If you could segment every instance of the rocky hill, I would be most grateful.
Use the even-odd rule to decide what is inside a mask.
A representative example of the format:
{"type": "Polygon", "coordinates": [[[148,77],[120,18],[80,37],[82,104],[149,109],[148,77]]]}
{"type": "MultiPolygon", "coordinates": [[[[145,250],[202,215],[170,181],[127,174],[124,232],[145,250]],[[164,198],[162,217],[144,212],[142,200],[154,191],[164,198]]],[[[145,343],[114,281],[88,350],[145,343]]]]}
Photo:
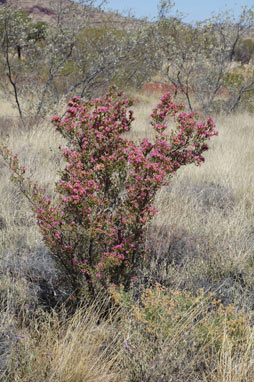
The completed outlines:
{"type": "Polygon", "coordinates": [[[33,18],[37,21],[43,21],[50,22],[54,20],[56,16],[56,12],[55,7],[52,1],[50,0],[45,0],[41,1],[37,0],[0,0],[0,5],[2,4],[6,4],[22,9],[33,16],[33,18]]]}
{"type": "Polygon", "coordinates": [[[7,4],[21,9],[32,15],[33,19],[36,21],[44,21],[48,23],[52,23],[57,22],[59,15],[67,17],[73,19],[74,14],[79,14],[85,12],[89,12],[91,21],[93,24],[97,24],[104,23],[107,19],[115,24],[125,24],[131,27],[137,26],[140,22],[140,20],[124,17],[116,13],[108,12],[102,10],[97,8],[86,6],[72,0],[0,0],[0,8],[2,4],[7,4]]]}

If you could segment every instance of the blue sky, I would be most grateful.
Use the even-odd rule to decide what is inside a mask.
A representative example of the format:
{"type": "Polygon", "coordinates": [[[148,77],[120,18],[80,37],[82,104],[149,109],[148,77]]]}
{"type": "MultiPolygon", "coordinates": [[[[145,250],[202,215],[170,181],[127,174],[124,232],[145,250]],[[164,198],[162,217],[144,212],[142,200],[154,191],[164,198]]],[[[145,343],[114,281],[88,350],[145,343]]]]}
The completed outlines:
{"type": "MultiPolygon", "coordinates": [[[[240,13],[241,7],[245,5],[249,7],[254,6],[254,0],[175,0],[175,6],[172,11],[173,16],[175,9],[189,15],[184,19],[186,22],[202,20],[206,18],[210,17],[213,11],[216,13],[221,10],[230,9],[234,9],[236,15],[240,13]]],[[[133,14],[138,17],[147,17],[151,18],[156,17],[157,13],[157,0],[108,0],[107,4],[105,7],[105,9],[111,8],[113,10],[117,10],[121,12],[131,9],[133,14]]]]}

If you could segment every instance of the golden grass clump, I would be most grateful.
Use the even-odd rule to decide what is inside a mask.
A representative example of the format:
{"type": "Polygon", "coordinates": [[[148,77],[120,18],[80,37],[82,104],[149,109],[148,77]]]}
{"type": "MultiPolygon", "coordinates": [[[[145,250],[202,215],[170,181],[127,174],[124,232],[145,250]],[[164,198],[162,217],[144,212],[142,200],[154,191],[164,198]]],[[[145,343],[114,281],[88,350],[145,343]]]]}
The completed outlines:
{"type": "Polygon", "coordinates": [[[108,318],[103,320],[100,315],[103,303],[100,301],[85,308],[79,308],[73,316],[69,318],[64,311],[57,314],[53,312],[51,314],[40,312],[39,316],[31,318],[29,325],[20,327],[12,344],[5,372],[3,377],[5,382],[11,382],[16,381],[25,382],[43,381],[66,382],[83,382],[96,381],[111,382],[116,381],[116,376],[114,372],[113,367],[116,361],[119,337],[113,330],[112,322],[117,318],[112,315],[108,318]]]}

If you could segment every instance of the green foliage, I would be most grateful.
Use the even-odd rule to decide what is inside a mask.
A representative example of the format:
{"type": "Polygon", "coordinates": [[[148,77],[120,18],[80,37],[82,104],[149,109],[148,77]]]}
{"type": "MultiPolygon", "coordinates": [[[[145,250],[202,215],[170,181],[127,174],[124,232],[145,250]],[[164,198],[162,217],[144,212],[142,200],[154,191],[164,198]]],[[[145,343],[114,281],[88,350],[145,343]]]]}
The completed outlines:
{"type": "Polygon", "coordinates": [[[236,47],[235,52],[234,58],[236,61],[240,61],[243,64],[248,64],[250,61],[254,56],[254,40],[249,38],[247,39],[241,39],[238,43],[236,47]]]}
{"type": "Polygon", "coordinates": [[[236,311],[232,305],[227,306],[223,306],[221,302],[214,299],[213,293],[206,293],[202,290],[195,296],[188,292],[176,289],[167,289],[156,283],[154,287],[146,290],[141,297],[139,304],[135,303],[131,296],[130,292],[125,292],[122,288],[118,289],[112,288],[112,295],[114,299],[119,305],[131,310],[134,321],[143,328],[144,335],[151,335],[156,340],[162,339],[170,341],[179,334],[185,336],[188,343],[192,343],[192,351],[196,352],[200,349],[205,349],[209,352],[220,352],[226,340],[235,350],[239,350],[247,341],[253,315],[245,313],[242,311],[236,311]]]}
{"type": "Polygon", "coordinates": [[[229,72],[225,74],[224,79],[225,86],[230,89],[236,89],[234,88],[240,89],[244,82],[244,76],[242,73],[236,72],[229,72]]]}
{"type": "Polygon", "coordinates": [[[11,9],[7,7],[2,7],[0,10],[0,37],[3,41],[7,34],[10,44],[15,44],[23,38],[28,30],[31,23],[31,17],[25,12],[17,8],[11,9]]]}
{"type": "Polygon", "coordinates": [[[47,26],[48,26],[46,22],[33,22],[30,15],[21,9],[4,7],[0,9],[0,40],[2,40],[2,44],[4,49],[8,43],[8,47],[14,49],[14,53],[19,45],[21,49],[22,48],[26,47],[27,44],[31,43],[33,44],[45,39],[47,31],[47,26]]]}
{"type": "Polygon", "coordinates": [[[47,39],[46,38],[46,35],[48,26],[49,25],[45,22],[40,21],[36,23],[32,23],[30,26],[30,29],[28,33],[27,39],[30,40],[34,40],[32,41],[36,42],[47,39]]]}

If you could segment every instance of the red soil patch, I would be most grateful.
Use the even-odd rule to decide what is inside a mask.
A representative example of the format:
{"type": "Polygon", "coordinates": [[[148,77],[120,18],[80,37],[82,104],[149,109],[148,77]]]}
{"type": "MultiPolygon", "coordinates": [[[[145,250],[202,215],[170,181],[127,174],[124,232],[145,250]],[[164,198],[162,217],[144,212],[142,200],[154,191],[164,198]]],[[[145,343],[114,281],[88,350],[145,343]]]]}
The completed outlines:
{"type": "Polygon", "coordinates": [[[175,88],[174,86],[170,84],[160,83],[145,83],[142,89],[142,92],[146,93],[161,94],[168,92],[174,93],[175,92],[175,88]]]}
{"type": "MultiPolygon", "coordinates": [[[[162,95],[166,93],[167,92],[169,92],[174,95],[176,90],[174,85],[173,84],[159,83],[154,83],[150,82],[152,83],[145,83],[141,90],[143,93],[150,94],[162,95]]],[[[226,99],[229,94],[227,87],[223,87],[217,92],[216,97],[219,96],[226,99]]],[[[179,86],[177,90],[178,94],[184,94],[179,86]]],[[[194,93],[190,90],[189,93],[191,95],[194,93]]]]}

